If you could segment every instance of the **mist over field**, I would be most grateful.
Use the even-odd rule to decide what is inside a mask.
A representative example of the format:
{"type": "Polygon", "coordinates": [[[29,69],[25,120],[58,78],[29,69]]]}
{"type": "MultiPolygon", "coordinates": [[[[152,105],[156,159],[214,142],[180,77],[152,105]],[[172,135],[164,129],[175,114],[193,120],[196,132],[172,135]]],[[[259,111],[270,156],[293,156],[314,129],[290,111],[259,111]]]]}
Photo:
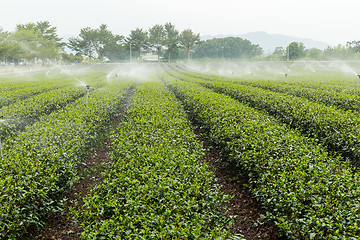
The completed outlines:
{"type": "Polygon", "coordinates": [[[263,1],[191,1],[139,0],[125,1],[103,0],[73,1],[16,0],[2,4],[0,17],[0,239],[228,239],[237,240],[360,239],[360,116],[360,39],[357,31],[360,2],[348,0],[341,1],[263,1]]]}

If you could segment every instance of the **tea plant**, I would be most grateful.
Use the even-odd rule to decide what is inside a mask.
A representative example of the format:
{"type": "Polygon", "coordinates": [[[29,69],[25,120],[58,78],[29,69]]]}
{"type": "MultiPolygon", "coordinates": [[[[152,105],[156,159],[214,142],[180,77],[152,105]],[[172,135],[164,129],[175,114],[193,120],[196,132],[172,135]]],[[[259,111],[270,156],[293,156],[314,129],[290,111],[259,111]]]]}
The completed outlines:
{"type": "Polygon", "coordinates": [[[200,159],[203,154],[200,143],[196,139],[182,107],[172,94],[158,81],[149,81],[137,86],[132,97],[132,104],[126,112],[124,121],[120,124],[111,137],[112,141],[112,148],[111,157],[114,162],[108,165],[103,175],[104,179],[102,184],[93,188],[90,196],[85,199],[85,206],[77,214],[85,230],[82,237],[86,239],[100,239],[104,238],[119,239],[229,239],[231,235],[228,230],[231,219],[224,217],[221,213],[224,202],[227,198],[214,185],[213,175],[209,169],[200,159]]]}
{"type": "Polygon", "coordinates": [[[134,81],[125,81],[112,84],[108,89],[99,89],[90,93],[88,103],[82,98],[63,108],[48,115],[41,117],[39,121],[22,132],[4,142],[4,156],[0,161],[0,238],[13,239],[20,239],[30,229],[42,227],[44,218],[49,212],[58,211],[62,204],[66,192],[70,190],[77,178],[77,167],[82,160],[97,143],[108,126],[113,115],[119,107],[127,89],[132,85],[134,81]]]}
{"type": "Polygon", "coordinates": [[[337,151],[343,154],[344,157],[349,157],[356,168],[360,166],[360,149],[359,145],[360,133],[360,119],[357,113],[350,111],[346,111],[321,104],[312,102],[306,99],[249,86],[218,81],[206,81],[198,78],[184,77],[183,75],[183,80],[195,82],[212,89],[217,92],[226,94],[250,106],[260,110],[265,111],[291,126],[300,130],[305,135],[309,135],[321,141],[331,151],[337,151]]]}
{"type": "Polygon", "coordinates": [[[359,206],[360,188],[360,178],[358,173],[352,173],[352,168],[340,158],[331,156],[316,142],[303,136],[298,132],[279,122],[268,115],[242,104],[228,96],[216,93],[197,84],[178,80],[163,73],[162,78],[181,100],[209,138],[218,146],[227,157],[228,161],[234,161],[249,177],[253,193],[262,203],[267,210],[266,218],[273,220],[279,228],[281,232],[291,239],[357,239],[360,234],[360,210],[359,206]]]}

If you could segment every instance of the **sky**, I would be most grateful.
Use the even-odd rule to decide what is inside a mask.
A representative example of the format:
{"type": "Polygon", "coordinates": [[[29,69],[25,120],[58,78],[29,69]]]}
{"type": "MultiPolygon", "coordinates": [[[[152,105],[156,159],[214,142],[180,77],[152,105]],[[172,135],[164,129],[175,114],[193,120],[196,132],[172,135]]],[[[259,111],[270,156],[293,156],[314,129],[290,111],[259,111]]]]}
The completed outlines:
{"type": "Polygon", "coordinates": [[[360,40],[360,0],[224,0],[180,0],[176,1],[164,0],[2,0],[0,11],[0,27],[8,31],[14,31],[16,24],[23,24],[31,22],[48,21],[57,28],[60,37],[78,36],[80,29],[87,27],[96,28],[105,23],[113,33],[128,36],[131,30],[138,28],[148,29],[156,24],[163,24],[170,22],[175,25],[178,30],[190,29],[201,35],[233,35],[259,31],[265,31],[272,34],[281,34],[312,39],[329,43],[334,46],[338,44],[346,44],[347,41],[360,40]]]}

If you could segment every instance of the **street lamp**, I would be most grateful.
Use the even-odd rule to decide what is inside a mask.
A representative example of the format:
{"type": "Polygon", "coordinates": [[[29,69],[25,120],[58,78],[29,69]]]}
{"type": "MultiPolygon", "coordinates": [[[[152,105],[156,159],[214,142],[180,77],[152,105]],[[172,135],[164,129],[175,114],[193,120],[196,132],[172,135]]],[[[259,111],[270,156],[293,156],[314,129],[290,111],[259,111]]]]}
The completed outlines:
{"type": "Polygon", "coordinates": [[[131,43],[129,43],[130,47],[130,62],[132,62],[132,50],[131,43]]]}
{"type": "Polygon", "coordinates": [[[290,45],[288,46],[287,57],[287,61],[289,61],[290,51],[290,45]]]}

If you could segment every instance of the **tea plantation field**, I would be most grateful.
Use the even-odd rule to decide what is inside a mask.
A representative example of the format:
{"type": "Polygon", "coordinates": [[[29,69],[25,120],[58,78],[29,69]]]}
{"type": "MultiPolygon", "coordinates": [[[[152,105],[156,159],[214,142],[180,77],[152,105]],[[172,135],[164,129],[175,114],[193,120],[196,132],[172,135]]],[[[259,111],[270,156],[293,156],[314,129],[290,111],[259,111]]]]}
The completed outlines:
{"type": "Polygon", "coordinates": [[[259,202],[265,213],[260,220],[274,222],[281,236],[291,239],[360,239],[360,178],[358,169],[360,165],[360,100],[357,77],[348,73],[344,74],[331,66],[324,67],[295,64],[279,75],[279,66],[257,67],[250,71],[247,66],[240,64],[232,66],[232,71],[221,71],[212,65],[196,65],[175,64],[171,65],[139,64],[72,66],[25,72],[0,74],[0,239],[15,239],[34,238],[46,225],[47,219],[52,213],[65,211],[69,194],[83,177],[82,166],[95,149],[109,142],[108,161],[102,165],[100,181],[70,210],[73,220],[82,228],[81,239],[243,239],[242,235],[229,231],[234,219],[225,214],[231,197],[223,193],[209,165],[202,160],[205,153],[201,142],[194,132],[195,125],[221,154],[223,163],[235,166],[239,174],[248,178],[248,189],[259,202]]]}

